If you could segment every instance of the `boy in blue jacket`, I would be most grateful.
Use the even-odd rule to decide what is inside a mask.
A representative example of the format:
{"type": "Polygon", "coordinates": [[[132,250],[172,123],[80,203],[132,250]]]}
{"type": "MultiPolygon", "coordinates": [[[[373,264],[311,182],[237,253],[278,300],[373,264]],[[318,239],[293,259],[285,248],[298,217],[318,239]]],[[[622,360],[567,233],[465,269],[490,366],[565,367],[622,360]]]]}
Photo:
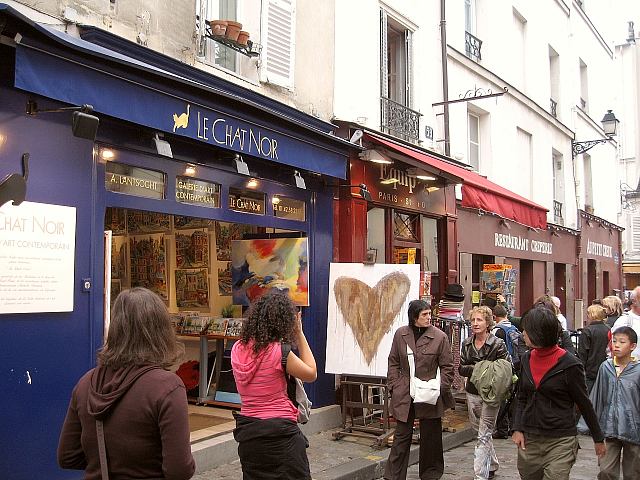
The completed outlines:
{"type": "Polygon", "coordinates": [[[606,455],[600,460],[600,471],[597,478],[601,480],[619,480],[621,465],[624,479],[638,478],[640,474],[640,426],[637,419],[640,414],[640,363],[631,354],[637,345],[637,334],[632,328],[624,326],[616,330],[612,337],[612,348],[613,358],[603,362],[600,367],[590,397],[605,437],[606,455]]]}

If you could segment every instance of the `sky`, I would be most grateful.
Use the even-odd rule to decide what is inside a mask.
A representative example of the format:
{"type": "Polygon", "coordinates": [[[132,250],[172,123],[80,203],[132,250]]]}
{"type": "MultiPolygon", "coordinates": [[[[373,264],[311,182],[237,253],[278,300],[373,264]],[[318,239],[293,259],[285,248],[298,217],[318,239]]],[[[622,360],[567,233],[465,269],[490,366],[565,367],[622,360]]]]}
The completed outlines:
{"type": "MultiPolygon", "coordinates": [[[[588,13],[590,6],[597,7],[605,7],[606,3],[611,6],[604,11],[607,13],[606,25],[599,26],[603,31],[605,38],[609,44],[612,40],[615,44],[623,43],[627,37],[628,26],[627,21],[634,21],[635,37],[640,38],[640,0],[588,0],[585,2],[588,13]]],[[[596,17],[593,23],[599,23],[596,17]]]]}

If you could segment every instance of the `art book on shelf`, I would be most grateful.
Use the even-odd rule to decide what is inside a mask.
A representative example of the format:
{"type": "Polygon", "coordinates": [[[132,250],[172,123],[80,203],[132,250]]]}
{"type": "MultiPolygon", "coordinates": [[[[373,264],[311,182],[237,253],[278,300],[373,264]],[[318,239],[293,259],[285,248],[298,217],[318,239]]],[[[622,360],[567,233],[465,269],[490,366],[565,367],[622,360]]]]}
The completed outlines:
{"type": "Polygon", "coordinates": [[[226,334],[226,336],[235,337],[239,337],[241,333],[243,323],[243,319],[238,318],[236,319],[228,319],[226,334]]]}
{"type": "Polygon", "coordinates": [[[228,318],[213,318],[207,328],[205,333],[208,335],[215,335],[224,336],[227,330],[228,318]]]}

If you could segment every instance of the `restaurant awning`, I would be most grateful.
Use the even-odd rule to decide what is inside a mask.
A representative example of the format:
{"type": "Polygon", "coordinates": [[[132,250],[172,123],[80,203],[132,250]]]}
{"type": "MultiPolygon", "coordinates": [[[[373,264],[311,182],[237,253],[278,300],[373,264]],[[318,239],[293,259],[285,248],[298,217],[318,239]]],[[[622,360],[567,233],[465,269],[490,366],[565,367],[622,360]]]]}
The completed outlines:
{"type": "Polygon", "coordinates": [[[546,229],[547,225],[546,217],[547,209],[497,184],[474,172],[441,159],[422,151],[396,143],[389,139],[367,132],[365,138],[398,153],[402,154],[419,161],[432,170],[434,169],[446,177],[453,176],[462,179],[462,206],[492,212],[503,217],[534,228],[546,229]]]}

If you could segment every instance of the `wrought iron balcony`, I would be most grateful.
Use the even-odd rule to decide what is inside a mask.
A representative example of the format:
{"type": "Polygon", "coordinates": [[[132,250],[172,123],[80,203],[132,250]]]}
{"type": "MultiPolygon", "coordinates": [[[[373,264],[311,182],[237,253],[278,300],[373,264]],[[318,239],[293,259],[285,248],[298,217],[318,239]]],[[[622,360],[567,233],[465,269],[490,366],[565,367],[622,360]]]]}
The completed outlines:
{"type": "Polygon", "coordinates": [[[554,221],[556,224],[563,225],[564,223],[562,212],[563,210],[563,205],[562,203],[555,200],[553,201],[554,221]]]}
{"type": "Polygon", "coordinates": [[[482,41],[470,33],[465,31],[465,52],[468,57],[477,61],[481,61],[481,53],[482,41]]]}
{"type": "Polygon", "coordinates": [[[552,97],[550,100],[550,112],[552,116],[557,118],[557,103],[552,97]]]}
{"type": "Polygon", "coordinates": [[[381,130],[386,133],[393,135],[406,141],[416,143],[419,138],[419,119],[422,114],[407,107],[386,97],[381,97],[381,130]]]}
{"type": "Polygon", "coordinates": [[[583,108],[581,109],[586,111],[587,105],[587,101],[583,98],[581,96],[580,101],[580,107],[583,108]]]}

